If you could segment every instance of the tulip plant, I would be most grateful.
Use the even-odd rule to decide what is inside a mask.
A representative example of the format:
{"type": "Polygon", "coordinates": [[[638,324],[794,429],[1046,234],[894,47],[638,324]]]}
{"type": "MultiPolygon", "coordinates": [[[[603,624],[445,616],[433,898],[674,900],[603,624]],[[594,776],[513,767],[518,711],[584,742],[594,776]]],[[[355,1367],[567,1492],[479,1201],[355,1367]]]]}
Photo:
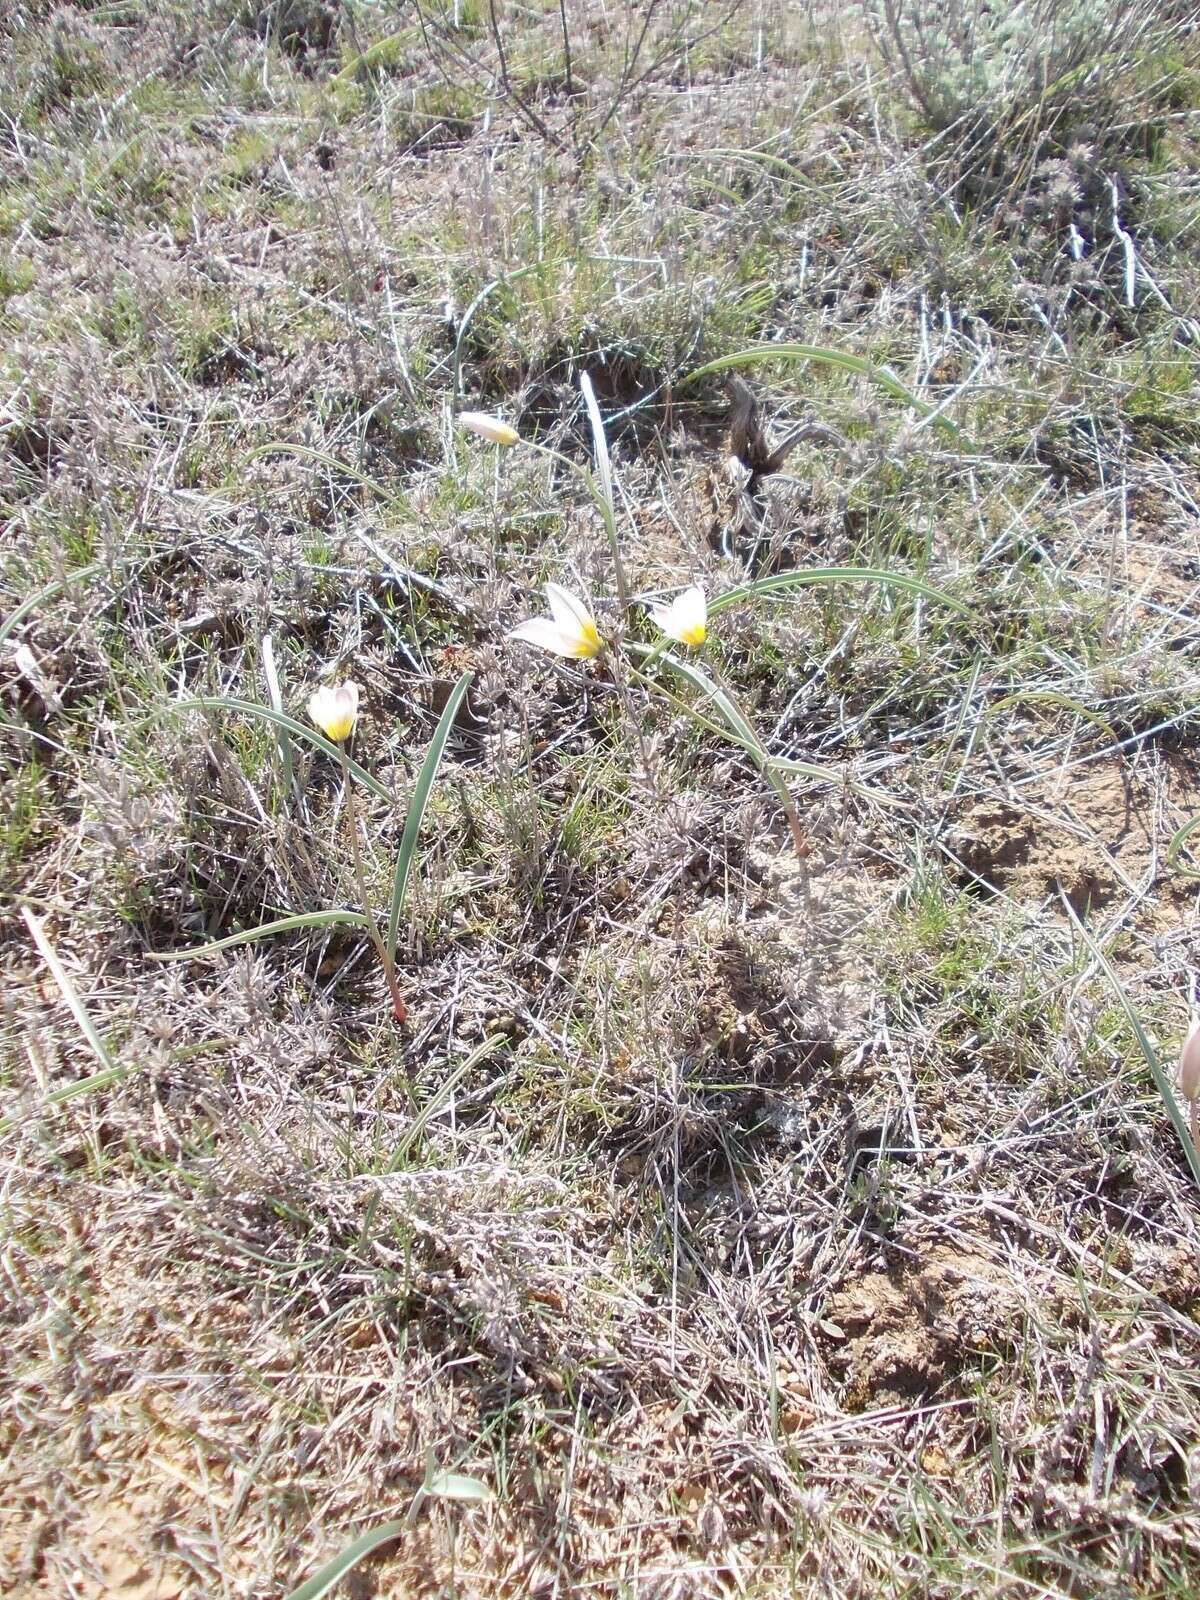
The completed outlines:
{"type": "MultiPolygon", "coordinates": [[[[307,700],[309,726],[284,712],[275,672],[268,672],[273,704],[269,706],[223,696],[203,696],[172,702],[173,709],[233,712],[273,724],[279,741],[283,768],[289,775],[291,740],[305,741],[338,760],[341,772],[348,833],[360,910],[338,907],[296,912],[191,949],[157,953],[158,960],[182,960],[209,956],[274,935],[341,924],[364,929],[376,949],[389,991],[393,1016],[402,1023],[409,1012],[397,979],[395,956],[407,886],[416,860],[422,823],[453,726],[473,677],[466,671],[452,688],[417,773],[408,802],[400,845],[395,860],[386,935],[381,930],[367,889],[355,788],[360,783],[380,801],[394,806],[397,796],[347,753],[358,717],[360,692],[357,683],[348,681],[316,689],[307,700]]],[[[290,792],[290,777],[284,792],[290,792]]]]}
{"type": "Polygon", "coordinates": [[[307,708],[310,719],[337,747],[342,773],[347,823],[357,890],[368,934],[378,953],[392,1001],[395,1020],[401,1024],[407,1018],[407,1006],[400,992],[394,961],[380,931],[366,886],[359,835],[359,826],[352,778],[346,748],[357,720],[359,689],[355,682],[348,681],[337,685],[319,688],[310,696],[307,708]]]}
{"type": "MultiPolygon", "coordinates": [[[[645,672],[656,660],[703,692],[699,703],[683,703],[683,708],[704,726],[711,725],[704,711],[710,706],[720,723],[751,753],[777,794],[788,821],[798,858],[805,858],[810,850],[801,821],[777,762],[772,761],[729,689],[711,665],[708,672],[670,653],[672,643],[696,652],[704,648],[708,635],[708,600],[700,584],[691,584],[667,603],[648,606],[649,616],[662,637],[653,648],[628,640],[614,650],[601,634],[588,601],[552,581],[545,586],[551,615],[529,619],[511,631],[508,637],[570,659],[594,659],[609,649],[618,689],[628,713],[634,716],[623,673],[627,671],[651,691],[667,692],[645,672]],[[627,661],[629,655],[642,657],[640,669],[627,661]]],[[[611,548],[618,599],[623,612],[628,612],[628,591],[617,534],[611,470],[603,427],[589,380],[585,375],[581,382],[593,434],[598,484],[588,473],[584,476],[601,512],[611,548]]],[[[522,442],[516,430],[499,418],[480,412],[464,412],[457,417],[461,426],[478,437],[505,449],[522,442]]],[[[532,442],[528,447],[550,455],[576,472],[578,465],[550,448],[532,442]]]]}

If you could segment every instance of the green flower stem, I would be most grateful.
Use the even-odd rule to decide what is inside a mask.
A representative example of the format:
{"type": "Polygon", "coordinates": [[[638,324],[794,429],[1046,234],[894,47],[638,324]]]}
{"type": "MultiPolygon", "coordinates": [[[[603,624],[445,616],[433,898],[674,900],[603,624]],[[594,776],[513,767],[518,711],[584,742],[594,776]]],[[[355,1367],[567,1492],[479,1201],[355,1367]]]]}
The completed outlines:
{"type": "MultiPolygon", "coordinates": [[[[717,670],[710,656],[706,672],[694,667],[687,670],[692,682],[714,702],[718,692],[729,705],[726,714],[715,708],[726,728],[754,759],[779,800],[789,825],[797,858],[802,861],[811,853],[811,847],[794,801],[780,772],[772,766],[771,759],[733,695],[727,683],[717,670]],[[730,718],[736,719],[737,727],[730,726],[730,718]]],[[[632,646],[645,652],[640,668],[629,662],[629,671],[633,679],[643,685],[648,692],[658,694],[677,706],[703,726],[714,727],[698,710],[673,695],[645,672],[668,648],[668,641],[660,640],[652,647],[632,646]]]]}
{"type": "Polygon", "coordinates": [[[628,614],[630,603],[628,582],[620,552],[619,539],[615,519],[615,507],[598,484],[592,471],[559,451],[535,441],[522,438],[520,443],[523,447],[540,453],[564,466],[581,480],[599,511],[605,528],[613,561],[618,601],[624,613],[628,614]]]}
{"type": "Polygon", "coordinates": [[[367,891],[358,832],[357,812],[349,763],[343,742],[339,742],[337,747],[342,770],[347,819],[356,883],[369,934],[381,961],[391,997],[396,1021],[401,1023],[407,1018],[407,1006],[400,992],[394,964],[379,929],[367,891]]]}
{"type": "MultiPolygon", "coordinates": [[[[760,766],[776,792],[790,829],[797,858],[803,862],[811,852],[811,846],[794,801],[784,779],[777,773],[773,779],[769,774],[767,753],[765,747],[760,746],[761,753],[760,766]]],[[[707,672],[733,706],[737,707],[737,702],[727,682],[717,666],[714,657],[707,658],[707,672]]]]}

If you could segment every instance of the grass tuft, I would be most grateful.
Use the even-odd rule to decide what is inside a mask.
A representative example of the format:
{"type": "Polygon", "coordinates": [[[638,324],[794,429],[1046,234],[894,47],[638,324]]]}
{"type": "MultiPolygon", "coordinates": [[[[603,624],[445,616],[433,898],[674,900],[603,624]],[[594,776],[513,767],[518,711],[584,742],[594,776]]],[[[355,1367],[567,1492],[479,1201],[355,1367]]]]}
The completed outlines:
{"type": "Polygon", "coordinates": [[[1200,446],[1196,36],[1179,8],[1093,4],[652,5],[130,0],[83,8],[23,0],[0,14],[0,1304],[0,1591],[23,1596],[614,1595],[1187,1597],[1199,1568],[1197,1166],[1171,1073],[1195,1004],[1200,446]],[[510,638],[554,583],[588,599],[605,650],[567,659],[510,638]],[[361,686],[352,767],[297,709],[315,683],[361,686]],[[698,584],[708,599],[704,642],[660,639],[653,611],[698,584]],[[470,411],[502,419],[498,446],[459,425],[470,411]],[[386,998],[365,909],[396,972],[386,998]]]}

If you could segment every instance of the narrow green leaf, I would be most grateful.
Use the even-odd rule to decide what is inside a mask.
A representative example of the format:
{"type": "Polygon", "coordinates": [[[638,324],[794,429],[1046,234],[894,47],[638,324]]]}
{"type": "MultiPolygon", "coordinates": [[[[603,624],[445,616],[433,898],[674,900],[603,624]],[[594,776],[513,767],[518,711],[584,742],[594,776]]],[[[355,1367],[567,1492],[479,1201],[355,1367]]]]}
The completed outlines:
{"type": "MultiPolygon", "coordinates": [[[[706,150],[690,151],[671,151],[665,159],[672,161],[683,159],[697,161],[716,160],[742,161],[761,166],[775,172],[800,187],[812,190],[816,188],[815,183],[791,163],[773,153],[761,150],[730,147],[715,147],[706,150]]],[[[744,197],[736,197],[740,203],[744,203],[744,197]]]]}
{"type": "Polygon", "coordinates": [[[1071,697],[1057,691],[1029,689],[1019,689],[1004,696],[984,709],[982,716],[989,719],[1013,704],[1049,704],[1068,711],[1098,726],[1115,743],[1119,736],[1105,717],[1071,697]]]}
{"type": "MultiPolygon", "coordinates": [[[[763,770],[804,777],[836,787],[846,788],[863,798],[888,807],[903,807],[903,800],[858,781],[844,769],[768,754],[751,728],[750,740],[737,733],[726,717],[721,723],[710,720],[694,705],[664,689],[659,689],[662,694],[700,726],[723,737],[730,738],[754,757],[763,770]]],[[[638,641],[627,640],[624,647],[644,656],[640,672],[663,658],[666,648],[663,642],[650,646],[638,641]]],[[[687,676],[686,663],[671,655],[667,665],[680,676],[687,676]]],[[[690,681],[708,694],[694,675],[690,681]]]]}
{"type": "MultiPolygon", "coordinates": [[[[51,1091],[39,1099],[35,1113],[114,1084],[124,1077],[128,1069],[114,1060],[86,1009],[79,994],[44,930],[42,923],[27,906],[22,906],[21,911],[36,949],[48,968],[88,1046],[101,1064],[101,1071],[51,1091]]],[[[15,1114],[0,1119],[0,1135],[9,1132],[24,1119],[15,1114]]]]}
{"type": "Polygon", "coordinates": [[[946,606],[969,618],[978,619],[970,607],[939,590],[915,578],[881,569],[847,567],[803,568],[774,574],[734,588],[716,596],[707,603],[710,616],[742,601],[810,585],[828,585],[844,582],[865,582],[888,588],[898,588],[946,606]]]}
{"type": "Polygon", "coordinates": [[[705,700],[713,705],[728,728],[753,752],[763,765],[769,760],[769,754],[762,745],[752,725],[729,695],[700,667],[666,651],[657,656],[674,674],[688,682],[704,696],[705,700]]]}
{"type": "Polygon", "coordinates": [[[446,703],[419,771],[410,801],[403,833],[395,865],[386,944],[389,955],[394,959],[397,942],[400,917],[414,860],[423,819],[454,720],[469,688],[473,674],[467,671],[457,682],[446,703]]]}
{"type": "Polygon", "coordinates": [[[288,1594],[284,1600],[320,1600],[347,1574],[362,1560],[381,1546],[399,1537],[405,1532],[407,1524],[399,1519],[381,1524],[367,1531],[308,1579],[288,1594]]]}
{"type": "Polygon", "coordinates": [[[967,450],[975,449],[951,420],[943,414],[935,414],[937,408],[915,396],[888,366],[877,366],[863,358],[833,348],[799,344],[765,344],[752,347],[717,358],[693,370],[680,381],[681,388],[703,377],[730,369],[771,361],[793,362],[800,361],[830,365],[866,378],[883,391],[911,408],[954,437],[967,450]]]}
{"type": "Polygon", "coordinates": [[[340,908],[330,909],[292,915],[231,935],[205,945],[178,951],[148,952],[150,959],[165,962],[193,959],[214,954],[271,936],[301,929],[338,925],[370,927],[369,919],[362,913],[340,908]]]}
{"type": "Polygon", "coordinates": [[[361,72],[373,70],[377,66],[389,66],[395,61],[398,52],[420,38],[420,30],[414,26],[410,26],[380,39],[356,56],[332,78],[334,82],[343,83],[351,81],[361,72]]]}
{"type": "Polygon", "coordinates": [[[581,374],[580,383],[592,435],[598,476],[602,495],[610,516],[615,517],[611,463],[603,424],[589,374],[581,374]]]}
{"type": "Polygon", "coordinates": [[[49,969],[77,1024],[93,1053],[106,1071],[115,1071],[117,1066],[89,1015],[65,968],[45,933],[41,923],[28,906],[21,906],[21,912],[36,948],[49,969]]]}
{"type": "Polygon", "coordinates": [[[402,1166],[413,1146],[422,1135],[429,1122],[447,1101],[460,1081],[477,1065],[508,1042],[502,1034],[490,1036],[477,1046],[430,1098],[405,1131],[383,1171],[392,1174],[402,1166]]]}
{"type": "Polygon", "coordinates": [[[467,306],[458,328],[453,355],[451,392],[456,402],[462,399],[461,378],[462,352],[467,332],[477,311],[494,292],[539,270],[543,264],[539,262],[532,262],[509,273],[500,275],[484,285],[467,306]]]}
{"type": "Polygon", "coordinates": [[[1079,918],[1069,900],[1060,892],[1061,898],[1071,920],[1092,955],[1106,975],[1134,1034],[1182,1148],[1195,1183],[1200,1187],[1200,1153],[1192,1141],[1186,1119],[1174,1097],[1166,1072],[1119,978],[1095,939],[1079,918]]]}
{"type": "Polygon", "coordinates": [[[628,611],[629,600],[617,524],[611,464],[604,427],[590,378],[587,373],[582,373],[580,382],[592,434],[599,487],[589,478],[589,487],[600,510],[609,543],[618,598],[623,611],[628,611]]]}
{"type": "Polygon", "coordinates": [[[481,1480],[456,1472],[442,1472],[434,1475],[424,1487],[424,1492],[441,1498],[462,1502],[483,1504],[488,1503],[494,1498],[489,1486],[481,1480]]]}
{"type": "Polygon", "coordinates": [[[769,756],[767,765],[772,769],[779,772],[812,779],[847,789],[851,792],[889,808],[904,808],[905,801],[882,790],[872,788],[858,781],[836,767],[830,767],[785,757],[769,756]]]}
{"type": "Polygon", "coordinates": [[[46,1110],[113,1085],[125,1077],[129,1069],[125,1066],[118,1065],[60,1087],[40,1098],[27,1119],[14,1114],[0,1119],[0,1135],[8,1133],[22,1121],[29,1120],[46,1110]]]}
{"type": "MultiPolygon", "coordinates": [[[[272,636],[268,633],[263,636],[261,648],[263,660],[264,674],[273,711],[280,717],[284,716],[281,687],[276,664],[272,636]]],[[[280,760],[285,810],[290,800],[293,786],[293,761],[290,734],[282,724],[276,723],[276,737],[280,760]]]]}
{"type": "Polygon", "coordinates": [[[333,456],[309,446],[281,441],[267,443],[249,452],[247,459],[252,460],[271,455],[290,455],[315,462],[353,479],[382,499],[394,498],[392,492],[374,478],[355,467],[333,456]]]}
{"type": "MultiPolygon", "coordinates": [[[[306,741],[330,755],[335,761],[339,760],[339,748],[316,729],[270,707],[232,697],[214,696],[199,696],[168,702],[149,714],[145,720],[155,720],[177,711],[200,709],[234,712],[267,721],[285,730],[291,736],[306,741]]],[[[350,771],[364,786],[379,798],[390,803],[394,800],[391,792],[364,768],[351,759],[349,763],[350,771]]]]}
{"type": "Polygon", "coordinates": [[[1178,829],[1171,839],[1167,850],[1166,865],[1175,867],[1180,874],[1189,878],[1200,879],[1200,871],[1182,864],[1177,864],[1177,858],[1180,852],[1200,825],[1200,814],[1178,829]]]}
{"type": "Polygon", "coordinates": [[[98,561],[80,568],[46,585],[22,602],[0,625],[0,644],[4,643],[24,618],[45,601],[52,598],[75,582],[83,582],[98,575],[105,570],[105,563],[98,561]]]}
{"type": "MultiPolygon", "coordinates": [[[[753,757],[760,770],[783,804],[785,811],[791,811],[792,803],[786,786],[769,753],[761,743],[752,725],[726,690],[719,685],[701,668],[655,646],[645,646],[629,640],[627,646],[647,656],[653,655],[673,672],[697,689],[714,708],[727,728],[753,757]]],[[[696,714],[694,708],[687,706],[689,714],[696,714]]]]}
{"type": "Polygon", "coordinates": [[[739,195],[734,189],[702,174],[690,179],[694,187],[704,189],[717,194],[739,208],[745,204],[745,197],[739,195]]]}

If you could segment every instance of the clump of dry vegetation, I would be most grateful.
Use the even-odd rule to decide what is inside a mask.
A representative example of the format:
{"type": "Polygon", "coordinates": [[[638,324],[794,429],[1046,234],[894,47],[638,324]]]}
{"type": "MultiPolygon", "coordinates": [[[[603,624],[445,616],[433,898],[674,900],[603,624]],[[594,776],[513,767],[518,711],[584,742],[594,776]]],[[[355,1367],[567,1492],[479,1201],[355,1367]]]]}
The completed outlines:
{"type": "Polygon", "coordinates": [[[346,1551],[345,1595],[1190,1596],[1199,1570],[1200,1169],[1160,1084],[1186,1033],[1200,951],[1189,820],[1199,813],[1200,409],[1197,405],[1200,59],[1188,9],[1084,7],[1102,51],[1058,50],[1077,3],[1014,7],[1023,28],[973,55],[1000,12],[960,5],[940,35],[924,6],[842,6],[220,0],[16,5],[0,18],[0,1311],[0,1585],[12,1596],[314,1596],[346,1551]],[[514,645],[547,580],[584,595],[645,677],[514,645]],[[695,583],[709,596],[708,635],[690,678],[656,676],[652,609],[695,583]],[[301,728],[313,686],[352,678],[361,689],[351,772],[301,728]],[[384,937],[394,907],[401,1024],[363,919],[344,809],[353,782],[367,899],[384,937]],[[622,603],[582,383],[588,377],[608,441],[622,603]],[[493,414],[544,450],[497,450],[456,426],[462,410],[493,414]],[[706,673],[754,729],[749,749],[704,683],[706,673]]]}

